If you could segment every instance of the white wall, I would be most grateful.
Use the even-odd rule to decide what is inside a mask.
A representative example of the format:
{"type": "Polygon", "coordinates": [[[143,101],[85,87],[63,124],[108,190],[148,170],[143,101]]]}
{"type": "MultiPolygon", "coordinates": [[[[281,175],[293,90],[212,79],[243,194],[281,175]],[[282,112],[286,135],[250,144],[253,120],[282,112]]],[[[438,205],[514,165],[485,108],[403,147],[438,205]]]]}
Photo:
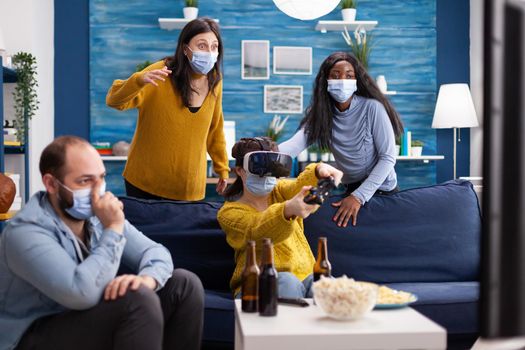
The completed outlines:
{"type": "MultiPolygon", "coordinates": [[[[37,58],[37,77],[39,85],[37,92],[40,103],[39,108],[30,124],[30,193],[43,189],[38,168],[38,162],[43,149],[54,137],[54,0],[0,0],[0,24],[8,53],[12,55],[20,51],[31,52],[37,58]]],[[[7,159],[6,170],[11,171],[20,171],[23,164],[20,156],[11,156],[7,159]]],[[[11,109],[9,105],[5,107],[7,111],[11,109]]]]}
{"type": "Polygon", "coordinates": [[[470,133],[470,176],[482,176],[483,122],[483,12],[483,1],[475,0],[470,0],[470,86],[475,107],[480,125],[478,128],[471,128],[470,133]]]}

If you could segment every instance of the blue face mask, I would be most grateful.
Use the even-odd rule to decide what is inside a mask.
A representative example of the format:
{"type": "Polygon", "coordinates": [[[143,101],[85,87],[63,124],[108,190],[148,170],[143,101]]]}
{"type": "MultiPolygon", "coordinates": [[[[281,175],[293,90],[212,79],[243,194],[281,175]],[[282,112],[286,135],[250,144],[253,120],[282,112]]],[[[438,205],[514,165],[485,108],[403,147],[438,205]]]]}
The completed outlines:
{"type": "Polygon", "coordinates": [[[330,79],[326,81],[328,82],[327,90],[335,101],[342,103],[346,102],[354,93],[357,89],[357,81],[354,79],[330,79]]]}
{"type": "Polygon", "coordinates": [[[216,62],[217,62],[218,54],[217,52],[211,53],[213,52],[194,51],[187,47],[192,53],[192,59],[189,61],[192,68],[195,72],[205,75],[209,73],[213,68],[216,62]]]}
{"type": "MultiPolygon", "coordinates": [[[[63,208],[67,213],[74,218],[80,220],[85,220],[90,218],[94,216],[92,209],[91,200],[91,196],[92,188],[88,188],[79,190],[72,190],[60,182],[59,183],[62,187],[69,191],[73,194],[73,205],[69,208],[63,208]]],[[[106,191],[106,184],[104,180],[100,187],[99,195],[102,196],[106,191]]]]}
{"type": "Polygon", "coordinates": [[[263,196],[269,194],[273,190],[277,183],[277,177],[262,177],[255,175],[247,174],[246,186],[251,193],[257,196],[263,196]]]}

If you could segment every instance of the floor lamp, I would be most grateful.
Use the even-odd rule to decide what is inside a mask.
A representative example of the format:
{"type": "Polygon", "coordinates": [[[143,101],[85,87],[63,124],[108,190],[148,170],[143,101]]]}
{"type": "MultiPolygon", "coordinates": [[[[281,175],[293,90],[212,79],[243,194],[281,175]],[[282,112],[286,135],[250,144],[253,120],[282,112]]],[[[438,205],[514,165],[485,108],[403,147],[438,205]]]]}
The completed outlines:
{"type": "Polygon", "coordinates": [[[432,123],[432,128],[454,128],[453,138],[454,136],[453,157],[453,174],[455,180],[456,178],[456,157],[457,141],[461,142],[460,130],[458,138],[457,128],[479,127],[478,121],[470,91],[467,84],[444,84],[440,86],[432,123]]]}

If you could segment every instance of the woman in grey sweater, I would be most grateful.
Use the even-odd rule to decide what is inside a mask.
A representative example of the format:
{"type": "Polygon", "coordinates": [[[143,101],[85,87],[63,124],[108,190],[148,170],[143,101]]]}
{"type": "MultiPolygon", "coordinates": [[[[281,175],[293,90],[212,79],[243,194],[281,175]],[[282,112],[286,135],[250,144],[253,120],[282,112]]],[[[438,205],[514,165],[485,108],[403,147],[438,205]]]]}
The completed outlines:
{"type": "Polygon", "coordinates": [[[338,209],[333,219],[338,225],[345,227],[350,219],[356,225],[358,211],[375,193],[388,194],[398,191],[396,174],[394,168],[396,160],[395,137],[401,135],[403,127],[399,116],[390,102],[381,92],[362,64],[351,55],[344,52],[335,52],[325,59],[320,68],[314,84],[314,89],[311,102],[301,123],[299,131],[290,139],[279,145],[279,151],[295,156],[312,144],[316,144],[323,148],[329,148],[335,156],[337,167],[343,171],[344,175],[342,182],[347,188],[347,196],[342,200],[333,204],[338,209]]]}

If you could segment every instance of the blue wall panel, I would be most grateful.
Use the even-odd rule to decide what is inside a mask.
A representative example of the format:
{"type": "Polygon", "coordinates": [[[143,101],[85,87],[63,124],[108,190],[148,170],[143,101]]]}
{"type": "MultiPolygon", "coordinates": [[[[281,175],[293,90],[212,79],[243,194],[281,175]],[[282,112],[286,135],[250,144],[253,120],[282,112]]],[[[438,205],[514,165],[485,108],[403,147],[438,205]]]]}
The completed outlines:
{"type": "MultiPolygon", "coordinates": [[[[333,51],[349,49],[339,32],[320,33],[314,30],[316,21],[301,21],[286,16],[276,8],[271,0],[209,0],[200,2],[199,14],[219,19],[225,47],[223,108],[226,120],[235,120],[237,137],[260,135],[274,115],[263,113],[263,88],[265,84],[303,85],[304,90],[304,108],[308,104],[315,75],[323,59],[333,51]],[[313,46],[313,75],[271,75],[269,80],[241,80],[241,40],[257,40],[270,40],[271,63],[273,58],[272,46],[313,46]]],[[[160,30],[157,17],[182,17],[182,3],[162,0],[136,0],[128,3],[118,0],[90,0],[90,85],[91,141],[130,141],[133,135],[137,114],[136,110],[120,112],[105,106],[105,95],[114,79],[125,79],[133,72],[136,65],[145,60],[156,60],[173,53],[179,32],[160,30]]],[[[399,111],[407,128],[413,132],[413,137],[425,141],[424,154],[435,154],[437,148],[436,131],[430,128],[437,92],[436,0],[389,2],[375,0],[359,0],[357,19],[379,21],[379,26],[370,33],[374,44],[370,61],[371,76],[386,75],[390,90],[397,90],[399,95],[389,96],[399,111]]],[[[405,188],[436,183],[436,165],[408,162],[397,165],[401,188],[405,188]]],[[[286,126],[285,137],[292,136],[303,115],[293,115],[286,126]]],[[[116,175],[109,185],[111,189],[121,193],[122,185],[116,175]]],[[[340,19],[340,13],[338,9],[321,19],[331,20],[340,19]]]]}

